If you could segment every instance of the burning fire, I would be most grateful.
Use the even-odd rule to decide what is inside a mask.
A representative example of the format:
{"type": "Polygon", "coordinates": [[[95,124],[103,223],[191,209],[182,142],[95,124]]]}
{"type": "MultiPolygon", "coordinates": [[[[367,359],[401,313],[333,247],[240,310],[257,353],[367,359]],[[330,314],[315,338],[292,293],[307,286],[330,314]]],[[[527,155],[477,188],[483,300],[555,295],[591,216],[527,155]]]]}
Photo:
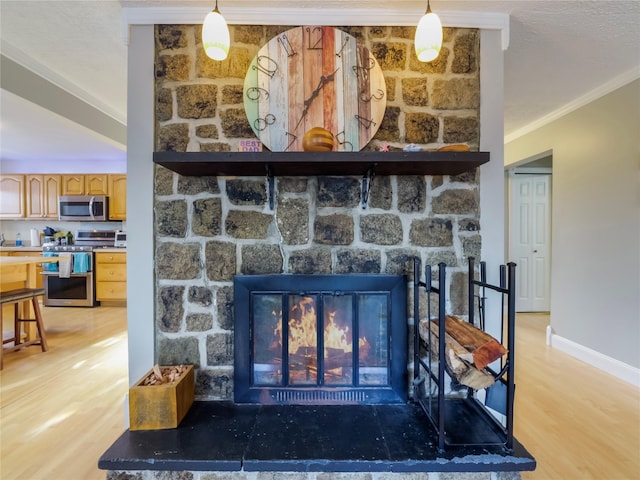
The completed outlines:
{"type": "Polygon", "coordinates": [[[289,353],[295,353],[308,351],[310,347],[317,348],[316,311],[314,298],[310,297],[302,297],[301,300],[292,306],[289,323],[289,353]]]}
{"type": "MultiPolygon", "coordinates": [[[[288,345],[289,355],[298,357],[298,361],[315,370],[317,359],[317,347],[318,343],[316,299],[312,297],[304,297],[292,296],[291,298],[296,300],[290,308],[290,315],[288,329],[288,345]]],[[[342,357],[341,366],[351,365],[350,355],[353,351],[353,342],[351,330],[348,325],[339,326],[340,309],[325,311],[326,319],[324,331],[324,359],[342,357]]],[[[360,337],[359,342],[360,353],[367,355],[370,345],[365,337],[360,337]]],[[[280,346],[282,342],[282,320],[274,330],[274,334],[280,346]]],[[[278,311],[281,321],[283,316],[278,311]]],[[[333,368],[326,364],[327,369],[333,368]]]]}
{"type": "Polygon", "coordinates": [[[349,333],[349,327],[340,328],[335,322],[337,311],[332,311],[328,313],[329,321],[325,327],[324,333],[325,351],[325,357],[327,354],[327,348],[341,349],[345,354],[353,351],[351,335],[349,333]]]}

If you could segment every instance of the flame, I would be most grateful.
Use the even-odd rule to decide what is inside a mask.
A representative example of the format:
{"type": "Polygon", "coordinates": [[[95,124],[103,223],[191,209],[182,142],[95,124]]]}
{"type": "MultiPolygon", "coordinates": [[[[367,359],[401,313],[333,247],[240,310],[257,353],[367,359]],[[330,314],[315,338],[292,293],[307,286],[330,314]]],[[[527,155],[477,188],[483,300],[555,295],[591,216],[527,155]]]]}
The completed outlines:
{"type": "Polygon", "coordinates": [[[291,308],[291,313],[289,323],[289,353],[296,353],[302,348],[303,352],[308,347],[317,347],[316,312],[314,297],[302,297],[300,301],[294,304],[291,308]]]}
{"type": "MultiPolygon", "coordinates": [[[[290,355],[302,355],[308,359],[304,362],[309,367],[315,367],[317,355],[317,347],[318,343],[316,297],[306,297],[290,296],[294,300],[290,310],[288,330],[288,349],[290,355]]],[[[329,358],[330,350],[344,354],[353,353],[353,336],[349,325],[340,326],[340,309],[325,311],[327,321],[324,330],[324,359],[329,358]]],[[[273,311],[272,314],[280,319],[273,331],[277,343],[282,346],[282,312],[273,311]]],[[[369,351],[370,345],[365,337],[360,337],[358,341],[361,356],[369,351]]]]}
{"type": "Polygon", "coordinates": [[[349,333],[349,327],[340,328],[335,322],[337,311],[331,311],[327,314],[329,321],[325,327],[324,332],[325,358],[327,355],[327,348],[341,349],[345,353],[352,352],[353,348],[351,336],[349,333]]]}

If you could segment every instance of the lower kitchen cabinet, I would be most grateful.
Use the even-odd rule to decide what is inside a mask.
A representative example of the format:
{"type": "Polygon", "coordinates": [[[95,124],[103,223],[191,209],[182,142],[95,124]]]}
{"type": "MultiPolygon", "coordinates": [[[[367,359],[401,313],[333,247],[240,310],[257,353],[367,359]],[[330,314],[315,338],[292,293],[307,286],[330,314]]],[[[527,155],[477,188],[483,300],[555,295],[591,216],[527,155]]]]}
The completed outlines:
{"type": "Polygon", "coordinates": [[[96,252],[95,256],[96,266],[95,270],[96,274],[96,300],[101,301],[126,301],[127,297],[126,252],[96,252]]]}

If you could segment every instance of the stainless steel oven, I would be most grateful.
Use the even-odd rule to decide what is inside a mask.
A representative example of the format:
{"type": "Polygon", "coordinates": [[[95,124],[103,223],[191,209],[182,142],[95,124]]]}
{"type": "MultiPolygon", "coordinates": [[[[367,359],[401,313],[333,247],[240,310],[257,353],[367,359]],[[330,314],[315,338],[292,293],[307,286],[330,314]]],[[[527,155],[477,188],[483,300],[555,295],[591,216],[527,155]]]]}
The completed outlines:
{"type": "Polygon", "coordinates": [[[96,305],[94,290],[95,286],[93,267],[93,248],[88,246],[44,246],[43,251],[43,256],[48,257],[52,256],[60,258],[57,263],[43,264],[43,285],[45,292],[43,302],[44,306],[59,306],[92,307],[96,305]]]}
{"type": "Polygon", "coordinates": [[[116,230],[77,230],[75,239],[77,244],[64,246],[43,246],[43,256],[54,256],[59,258],[57,263],[43,264],[43,285],[46,292],[42,303],[46,306],[95,307],[98,303],[95,299],[94,249],[101,247],[114,247],[116,230]]]}

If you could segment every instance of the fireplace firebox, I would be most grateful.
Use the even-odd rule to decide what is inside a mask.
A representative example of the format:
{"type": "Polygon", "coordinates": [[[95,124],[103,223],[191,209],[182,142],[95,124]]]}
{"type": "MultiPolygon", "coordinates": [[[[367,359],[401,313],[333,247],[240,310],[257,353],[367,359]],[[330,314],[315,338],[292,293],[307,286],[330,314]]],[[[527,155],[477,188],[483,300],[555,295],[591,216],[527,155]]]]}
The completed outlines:
{"type": "Polygon", "coordinates": [[[407,363],[407,278],[400,275],[239,275],[234,278],[235,325],[234,330],[234,398],[236,403],[284,404],[363,404],[406,403],[408,396],[407,363]]]}

